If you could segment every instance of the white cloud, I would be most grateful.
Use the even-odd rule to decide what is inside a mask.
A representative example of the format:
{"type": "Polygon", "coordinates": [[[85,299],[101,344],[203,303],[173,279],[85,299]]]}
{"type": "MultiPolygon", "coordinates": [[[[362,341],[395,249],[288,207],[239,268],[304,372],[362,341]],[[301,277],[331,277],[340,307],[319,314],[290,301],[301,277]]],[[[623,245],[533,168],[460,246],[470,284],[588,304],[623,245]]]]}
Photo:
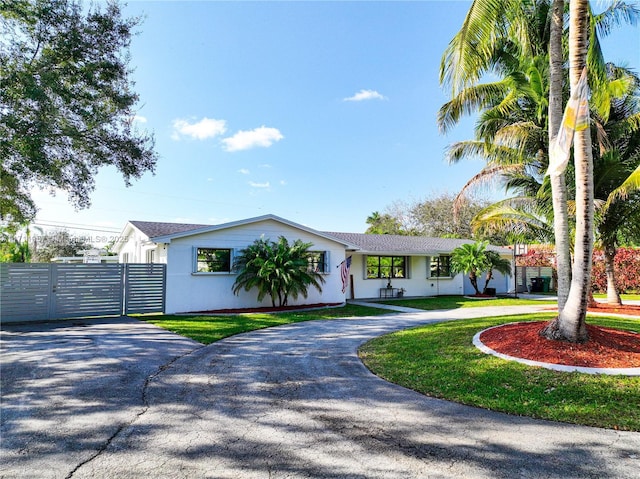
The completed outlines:
{"type": "Polygon", "coordinates": [[[173,121],[173,128],[172,139],[177,140],[184,136],[200,140],[204,140],[208,138],[212,138],[224,134],[227,130],[225,120],[210,119],[205,117],[201,120],[194,123],[181,119],[177,119],[173,121]]]}
{"type": "Polygon", "coordinates": [[[363,89],[350,97],[344,98],[343,101],[352,101],[359,102],[357,101],[378,100],[386,100],[387,98],[378,92],[374,90],[367,90],[363,89]]]}
{"type": "Polygon", "coordinates": [[[132,121],[140,123],[147,123],[148,121],[146,117],[138,115],[136,115],[132,117],[132,121]]]}
{"type": "Polygon", "coordinates": [[[250,174],[250,170],[249,170],[245,168],[241,168],[243,169],[239,169],[238,172],[242,174],[246,175],[250,174]]]}
{"type": "Polygon", "coordinates": [[[279,184],[283,186],[287,185],[287,181],[285,180],[280,180],[279,184]]]}
{"type": "Polygon", "coordinates": [[[262,126],[253,130],[245,131],[241,130],[232,136],[222,140],[225,146],[225,149],[230,152],[245,150],[257,147],[269,147],[275,142],[279,141],[284,138],[284,137],[278,129],[262,126]]]}
{"type": "Polygon", "coordinates": [[[258,188],[268,188],[270,187],[270,183],[269,182],[263,183],[249,182],[249,184],[251,187],[258,188]]]}

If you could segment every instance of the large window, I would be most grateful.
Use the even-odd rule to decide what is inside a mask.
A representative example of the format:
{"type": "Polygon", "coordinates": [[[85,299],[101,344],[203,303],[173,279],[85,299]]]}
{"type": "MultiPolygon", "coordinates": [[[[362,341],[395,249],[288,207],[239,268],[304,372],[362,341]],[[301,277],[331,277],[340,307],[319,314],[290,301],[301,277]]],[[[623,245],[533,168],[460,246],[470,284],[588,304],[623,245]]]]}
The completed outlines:
{"type": "Polygon", "coordinates": [[[308,267],[309,271],[320,273],[325,273],[329,272],[328,267],[328,252],[322,251],[310,251],[307,256],[308,260],[308,267]]]}
{"type": "Polygon", "coordinates": [[[201,248],[196,248],[196,265],[195,272],[200,273],[227,273],[231,272],[231,249],[201,248]]]}
{"type": "Polygon", "coordinates": [[[451,277],[450,256],[437,256],[435,257],[431,257],[430,264],[430,268],[429,272],[431,278],[440,277],[451,277]]]}
{"type": "Polygon", "coordinates": [[[407,262],[407,258],[403,256],[367,256],[367,269],[366,273],[368,279],[383,278],[407,278],[407,270],[406,266],[407,262]]]}

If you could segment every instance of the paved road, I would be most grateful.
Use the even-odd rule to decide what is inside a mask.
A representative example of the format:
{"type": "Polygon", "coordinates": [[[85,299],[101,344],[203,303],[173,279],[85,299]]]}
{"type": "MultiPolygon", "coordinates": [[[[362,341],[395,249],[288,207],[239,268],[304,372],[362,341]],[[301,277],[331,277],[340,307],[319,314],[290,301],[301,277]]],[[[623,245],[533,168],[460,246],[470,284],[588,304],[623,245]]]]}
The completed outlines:
{"type": "Polygon", "coordinates": [[[132,320],[69,324],[38,333],[14,327],[2,333],[2,442],[1,477],[82,478],[302,478],[309,477],[356,478],[637,478],[640,467],[640,434],[567,425],[515,417],[428,398],[386,382],[369,373],[355,355],[358,344],[389,331],[440,319],[460,319],[515,310],[483,308],[451,311],[396,314],[389,316],[300,323],[243,334],[206,347],[132,320]]]}

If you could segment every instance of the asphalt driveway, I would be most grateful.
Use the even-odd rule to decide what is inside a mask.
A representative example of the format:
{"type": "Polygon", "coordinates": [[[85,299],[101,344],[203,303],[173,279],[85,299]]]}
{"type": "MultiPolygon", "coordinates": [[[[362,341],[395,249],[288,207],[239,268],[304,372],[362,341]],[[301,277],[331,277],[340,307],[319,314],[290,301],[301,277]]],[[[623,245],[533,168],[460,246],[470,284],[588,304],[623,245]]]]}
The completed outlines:
{"type": "Polygon", "coordinates": [[[2,408],[0,477],[81,478],[268,478],[332,477],[337,478],[591,478],[637,478],[640,467],[640,434],[560,424],[505,415],[429,398],[386,382],[371,374],[357,358],[356,347],[373,336],[431,321],[530,311],[533,307],[463,309],[445,312],[408,313],[379,317],[307,322],[247,333],[204,347],[194,342],[132,319],[60,323],[36,332],[34,325],[3,328],[1,349],[2,408]]]}

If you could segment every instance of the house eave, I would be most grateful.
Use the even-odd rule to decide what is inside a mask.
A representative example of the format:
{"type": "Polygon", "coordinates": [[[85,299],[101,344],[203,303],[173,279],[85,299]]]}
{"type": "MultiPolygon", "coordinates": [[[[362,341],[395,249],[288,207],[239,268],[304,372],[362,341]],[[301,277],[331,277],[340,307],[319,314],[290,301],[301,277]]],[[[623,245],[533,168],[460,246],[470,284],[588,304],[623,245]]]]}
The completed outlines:
{"type": "Polygon", "coordinates": [[[272,214],[268,214],[262,216],[245,219],[218,225],[214,225],[182,232],[157,236],[149,239],[156,243],[165,243],[170,244],[172,240],[213,232],[221,231],[237,227],[256,223],[271,220],[334,242],[343,246],[347,249],[359,250],[358,246],[351,244],[340,239],[314,229],[285,219],[272,214]]]}

